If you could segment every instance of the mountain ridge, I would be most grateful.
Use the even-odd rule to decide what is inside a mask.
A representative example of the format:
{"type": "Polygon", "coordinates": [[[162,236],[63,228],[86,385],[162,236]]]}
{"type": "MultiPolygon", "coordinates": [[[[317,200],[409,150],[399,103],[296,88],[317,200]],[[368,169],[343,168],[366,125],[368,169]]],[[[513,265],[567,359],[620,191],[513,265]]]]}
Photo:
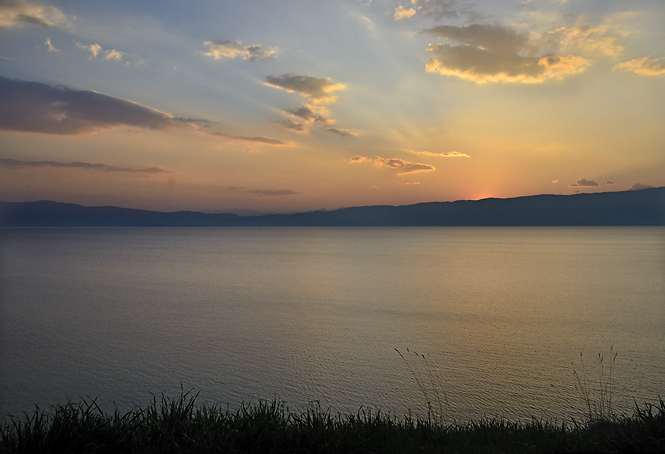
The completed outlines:
{"type": "Polygon", "coordinates": [[[44,200],[33,202],[0,202],[0,227],[142,227],[283,226],[594,226],[665,225],[665,187],[636,190],[566,195],[545,194],[507,198],[490,198],[478,200],[462,200],[447,202],[425,202],[402,206],[382,205],[348,207],[335,210],[322,210],[283,214],[271,214],[244,216],[228,213],[206,213],[194,211],[163,212],[111,206],[89,206],[44,200]]]}

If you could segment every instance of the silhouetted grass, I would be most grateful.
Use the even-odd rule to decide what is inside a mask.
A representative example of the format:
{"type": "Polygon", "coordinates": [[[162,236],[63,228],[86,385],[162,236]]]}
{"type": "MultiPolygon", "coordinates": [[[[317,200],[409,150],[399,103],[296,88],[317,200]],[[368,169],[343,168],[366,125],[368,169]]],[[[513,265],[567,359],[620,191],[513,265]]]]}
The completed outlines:
{"type": "Polygon", "coordinates": [[[475,452],[624,452],[665,451],[665,402],[637,407],[632,416],[618,416],[592,424],[568,423],[560,424],[536,420],[524,423],[493,419],[461,424],[444,425],[429,418],[408,417],[398,418],[376,410],[362,409],[352,414],[334,414],[316,404],[301,412],[291,412],[278,400],[245,404],[234,410],[196,402],[197,395],[182,392],[177,398],[157,397],[145,408],[138,407],[126,413],[106,413],[93,401],[83,401],[54,407],[47,413],[38,409],[31,415],[26,415],[0,427],[0,452],[5,453],[239,453],[349,453],[372,452],[380,453],[475,452]]]}

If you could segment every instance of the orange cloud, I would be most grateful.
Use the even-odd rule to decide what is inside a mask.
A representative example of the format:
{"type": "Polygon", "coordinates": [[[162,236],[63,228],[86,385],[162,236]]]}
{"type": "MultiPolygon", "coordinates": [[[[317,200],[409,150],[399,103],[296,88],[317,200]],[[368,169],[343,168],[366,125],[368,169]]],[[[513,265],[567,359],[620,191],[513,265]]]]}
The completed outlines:
{"type": "Polygon", "coordinates": [[[665,75],[665,59],[659,58],[639,58],[635,59],[615,65],[614,69],[623,71],[632,72],[639,75],[652,76],[658,76],[665,75]]]}
{"type": "Polygon", "coordinates": [[[60,9],[53,6],[48,6],[38,2],[34,2],[26,0],[5,0],[0,3],[0,27],[16,27],[28,24],[44,27],[48,27],[65,21],[65,16],[60,9]]]}
{"type": "Polygon", "coordinates": [[[449,152],[444,152],[438,153],[426,151],[421,151],[419,152],[413,152],[413,153],[422,155],[438,157],[444,157],[448,158],[453,157],[462,157],[469,158],[471,157],[467,154],[455,151],[449,152]]]}
{"type": "Polygon", "coordinates": [[[290,74],[285,74],[280,76],[267,76],[265,80],[267,85],[284,90],[290,93],[297,92],[306,97],[311,103],[330,102],[337,99],[331,93],[345,88],[345,84],[333,82],[331,78],[319,78],[311,76],[290,74]]]}
{"type": "Polygon", "coordinates": [[[401,5],[395,9],[394,14],[394,18],[395,20],[399,20],[412,17],[416,14],[416,10],[412,8],[406,8],[401,5]]]}
{"type": "Polygon", "coordinates": [[[538,51],[529,40],[529,34],[520,33],[498,25],[489,25],[473,24],[466,26],[457,26],[441,25],[423,31],[437,37],[458,43],[454,45],[438,43],[431,43],[426,50],[431,54],[426,66],[426,72],[437,72],[442,75],[454,76],[479,83],[496,82],[541,83],[551,79],[562,79],[568,76],[582,72],[590,65],[590,61],[578,55],[561,56],[554,53],[538,55],[538,51]]]}
{"type": "Polygon", "coordinates": [[[427,164],[419,163],[415,163],[396,158],[385,158],[377,157],[374,161],[374,165],[379,166],[384,166],[389,168],[398,170],[398,175],[402,175],[410,173],[435,170],[435,167],[427,164]]]}
{"type": "Polygon", "coordinates": [[[228,58],[240,58],[245,60],[254,62],[260,60],[268,59],[274,57],[277,51],[276,49],[266,49],[259,45],[243,46],[242,42],[238,41],[229,41],[214,40],[204,42],[204,45],[208,47],[208,51],[203,54],[215,59],[228,58]]]}

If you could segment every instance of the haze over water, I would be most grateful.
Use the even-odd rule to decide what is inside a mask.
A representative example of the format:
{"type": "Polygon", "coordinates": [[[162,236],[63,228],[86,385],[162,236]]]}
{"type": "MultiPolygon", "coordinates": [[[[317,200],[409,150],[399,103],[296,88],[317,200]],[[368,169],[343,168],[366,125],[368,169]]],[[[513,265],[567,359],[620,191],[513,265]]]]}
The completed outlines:
{"type": "Polygon", "coordinates": [[[175,396],[182,386],[200,393],[199,399],[233,407],[244,401],[275,397],[293,408],[305,408],[311,400],[340,412],[356,412],[361,405],[403,415],[409,410],[425,415],[427,401],[413,378],[412,371],[428,386],[430,373],[441,381],[436,386],[448,403],[447,418],[460,421],[487,416],[504,416],[511,419],[580,417],[584,407],[572,370],[585,373],[590,382],[598,379],[597,353],[604,354],[607,374],[611,346],[618,355],[615,365],[614,408],[631,413],[635,404],[661,397],[665,374],[665,228],[415,228],[219,228],[67,229],[3,230],[0,237],[0,337],[0,411],[3,417],[81,397],[96,397],[103,407],[127,409],[151,400],[151,393],[175,396]],[[408,359],[407,365],[394,350],[398,348],[408,359]]]}

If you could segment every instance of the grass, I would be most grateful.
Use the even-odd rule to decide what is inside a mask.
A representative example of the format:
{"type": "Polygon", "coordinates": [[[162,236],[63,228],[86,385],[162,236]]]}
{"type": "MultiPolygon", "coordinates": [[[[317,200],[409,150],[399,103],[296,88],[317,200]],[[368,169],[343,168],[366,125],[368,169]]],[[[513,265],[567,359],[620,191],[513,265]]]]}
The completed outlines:
{"type": "Polygon", "coordinates": [[[427,418],[430,422],[434,422],[440,425],[447,423],[449,406],[448,399],[442,383],[441,377],[434,371],[426,355],[413,351],[408,348],[406,349],[407,355],[403,355],[399,349],[394,349],[406,365],[425,400],[427,407],[427,418]]]}
{"type": "Polygon", "coordinates": [[[300,412],[289,411],[284,404],[276,400],[244,404],[234,411],[219,406],[195,402],[198,395],[182,392],[178,397],[155,399],[145,408],[136,408],[126,413],[106,413],[93,401],[82,401],[54,407],[47,413],[39,409],[0,427],[0,453],[241,453],[385,453],[550,452],[624,452],[665,451],[665,403],[661,398],[658,405],[647,404],[637,408],[632,416],[616,416],[602,424],[556,423],[534,420],[524,423],[509,422],[502,419],[491,419],[463,424],[440,424],[429,418],[406,417],[399,418],[377,411],[362,409],[352,414],[333,414],[317,405],[300,412]]]}
{"type": "Polygon", "coordinates": [[[588,380],[582,353],[578,370],[573,363],[573,374],[587,414],[584,422],[575,421],[559,423],[534,419],[529,422],[513,422],[502,419],[484,419],[463,424],[447,422],[448,402],[442,381],[432,368],[427,356],[407,349],[405,355],[395,349],[406,365],[427,404],[427,415],[423,417],[408,415],[401,418],[380,411],[362,408],[355,413],[341,415],[314,403],[304,411],[291,411],[278,399],[245,404],[234,410],[217,405],[197,402],[198,394],[182,391],[174,398],[154,396],[148,406],[121,413],[117,408],[111,413],[104,412],[94,400],[82,400],[52,407],[48,412],[36,408],[33,414],[26,414],[0,426],[0,453],[296,453],[456,453],[631,452],[665,452],[665,403],[660,397],[658,404],[636,405],[632,416],[614,414],[612,403],[614,388],[614,365],[618,356],[611,348],[609,366],[599,353],[597,360],[597,380],[588,380]]]}
{"type": "Polygon", "coordinates": [[[580,370],[578,371],[573,363],[573,374],[576,380],[576,388],[581,394],[584,404],[586,412],[587,422],[594,423],[600,423],[611,419],[615,416],[612,401],[615,389],[614,372],[614,368],[618,354],[614,351],[612,346],[610,350],[610,363],[606,372],[606,365],[604,356],[599,353],[597,359],[598,372],[597,375],[597,381],[592,381],[587,379],[586,369],[582,352],[580,352],[580,370]]]}

